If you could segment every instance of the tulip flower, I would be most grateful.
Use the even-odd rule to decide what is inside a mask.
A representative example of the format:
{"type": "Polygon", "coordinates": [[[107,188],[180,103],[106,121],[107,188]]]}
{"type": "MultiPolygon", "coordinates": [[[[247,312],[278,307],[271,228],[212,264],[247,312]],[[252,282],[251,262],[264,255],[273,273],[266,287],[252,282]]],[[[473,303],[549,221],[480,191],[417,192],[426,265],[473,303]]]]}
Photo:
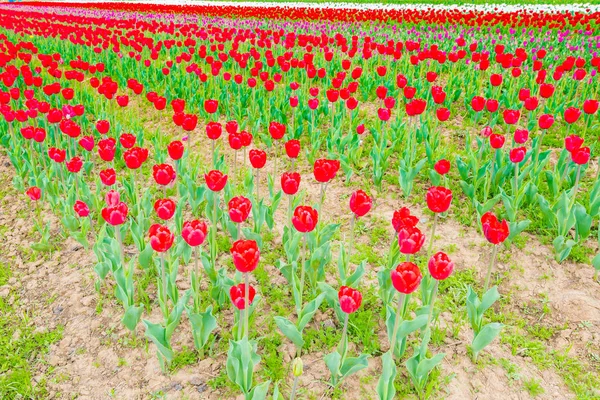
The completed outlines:
{"type": "Polygon", "coordinates": [[[411,227],[415,227],[419,221],[418,217],[411,215],[410,210],[406,207],[402,207],[401,209],[394,211],[392,219],[392,225],[397,234],[403,227],[407,226],[411,227]]]}
{"type": "Polygon", "coordinates": [[[116,173],[114,169],[112,168],[107,168],[109,169],[102,170],[99,174],[102,184],[106,186],[111,186],[115,184],[116,180],[116,173]]]}
{"type": "Polygon", "coordinates": [[[176,210],[176,204],[173,200],[165,198],[166,199],[160,199],[156,201],[154,205],[154,209],[158,217],[163,220],[168,220],[172,218],[176,210]]]}
{"type": "MultiPolygon", "coordinates": [[[[257,244],[254,240],[238,240],[232,244],[231,252],[233,260],[233,262],[237,270],[243,273],[245,277],[245,283],[246,287],[250,287],[249,282],[249,272],[252,272],[258,265],[260,254],[257,244]]],[[[245,328],[244,330],[246,338],[248,335],[248,312],[244,316],[245,320],[244,324],[245,328]]],[[[245,293],[245,304],[250,304],[249,293],[245,293]]]]}
{"type": "Polygon", "coordinates": [[[425,240],[425,236],[421,232],[416,226],[404,225],[399,229],[398,234],[398,241],[400,252],[409,256],[418,252],[421,248],[425,240]]]}
{"type": "Polygon", "coordinates": [[[237,239],[241,238],[241,225],[248,217],[252,208],[252,203],[249,199],[242,196],[233,197],[229,202],[228,205],[230,219],[235,223],[237,223],[237,239]]]}
{"type": "MultiPolygon", "coordinates": [[[[233,305],[239,310],[246,310],[246,300],[245,302],[246,294],[246,287],[244,283],[239,284],[231,287],[230,290],[230,297],[233,305]]],[[[252,286],[248,286],[249,290],[248,291],[248,305],[251,305],[255,296],[255,290],[252,286]]]]}
{"type": "Polygon", "coordinates": [[[153,224],[149,230],[150,244],[153,250],[160,253],[164,253],[170,249],[173,244],[174,240],[174,236],[171,232],[166,226],[158,224],[153,224]]]}
{"type": "Polygon", "coordinates": [[[207,226],[205,222],[198,220],[193,220],[191,221],[186,221],[183,225],[181,234],[183,238],[189,246],[194,247],[199,246],[203,244],[207,235],[207,226]]]}
{"type": "Polygon", "coordinates": [[[314,230],[318,222],[318,211],[309,206],[298,206],[295,210],[292,218],[292,222],[297,231],[304,233],[310,232],[314,230]]]}
{"type": "Polygon", "coordinates": [[[41,190],[37,187],[34,186],[27,189],[26,193],[32,201],[36,201],[40,199],[41,197],[41,190]]]}
{"type": "Polygon", "coordinates": [[[494,245],[492,256],[487,273],[484,288],[484,293],[486,293],[488,288],[492,270],[495,264],[498,245],[506,240],[509,235],[509,228],[506,220],[499,221],[495,215],[491,212],[487,212],[481,217],[482,228],[484,235],[488,241],[494,245]]]}
{"type": "Polygon", "coordinates": [[[176,161],[180,159],[181,159],[183,155],[184,149],[183,142],[177,140],[172,142],[167,146],[167,150],[170,158],[176,161]]]}
{"type": "Polygon", "coordinates": [[[336,175],[340,167],[340,161],[337,160],[319,159],[315,161],[313,169],[313,173],[316,180],[321,183],[321,187],[319,205],[319,210],[321,209],[326,190],[326,186],[336,175]]]}

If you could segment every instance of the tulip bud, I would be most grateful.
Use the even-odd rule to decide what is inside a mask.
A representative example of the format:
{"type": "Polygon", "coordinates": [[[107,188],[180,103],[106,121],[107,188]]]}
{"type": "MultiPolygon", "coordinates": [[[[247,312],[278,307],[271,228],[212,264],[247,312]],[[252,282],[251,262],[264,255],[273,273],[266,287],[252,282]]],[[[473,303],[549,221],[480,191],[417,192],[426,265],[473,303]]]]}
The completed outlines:
{"type": "Polygon", "coordinates": [[[303,363],[301,358],[298,357],[294,359],[293,364],[293,373],[295,377],[298,377],[302,375],[303,373],[303,363]]]}

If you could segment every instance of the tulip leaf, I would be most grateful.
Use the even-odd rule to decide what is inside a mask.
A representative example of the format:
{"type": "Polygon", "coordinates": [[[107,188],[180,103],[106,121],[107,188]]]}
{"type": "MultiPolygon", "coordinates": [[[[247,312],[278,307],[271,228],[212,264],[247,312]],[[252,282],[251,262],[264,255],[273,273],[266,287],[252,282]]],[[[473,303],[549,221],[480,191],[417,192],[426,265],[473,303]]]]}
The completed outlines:
{"type": "Polygon", "coordinates": [[[162,357],[159,357],[162,366],[163,359],[169,363],[172,361],[174,354],[169,342],[166,338],[166,331],[164,327],[160,324],[156,324],[146,320],[142,320],[146,328],[145,332],[145,336],[153,342],[157,348],[157,353],[162,357]]]}
{"type": "Polygon", "coordinates": [[[293,342],[297,349],[301,349],[304,344],[304,340],[303,340],[301,331],[290,321],[284,317],[276,316],[274,319],[276,324],[281,331],[289,340],[293,342]]]}
{"type": "Polygon", "coordinates": [[[503,324],[493,322],[495,323],[490,323],[484,326],[474,338],[471,347],[474,354],[478,353],[484,348],[488,345],[498,336],[500,332],[503,327],[503,324]]]}
{"type": "Polygon", "coordinates": [[[394,381],[397,374],[397,368],[392,354],[388,351],[382,355],[382,372],[376,389],[378,396],[378,400],[393,400],[395,397],[396,389],[395,391],[394,381]]]}
{"type": "Polygon", "coordinates": [[[262,400],[266,399],[271,381],[270,380],[255,386],[251,391],[248,396],[248,400],[262,400]]]}
{"type": "Polygon", "coordinates": [[[138,323],[140,319],[144,308],[143,305],[137,306],[133,306],[127,307],[124,315],[121,321],[130,331],[134,332],[138,323]]]}
{"type": "Polygon", "coordinates": [[[203,349],[206,345],[211,334],[217,327],[217,319],[212,315],[213,308],[211,304],[204,312],[195,313],[190,308],[186,308],[186,311],[191,324],[195,347],[199,350],[203,349]]]}
{"type": "Polygon", "coordinates": [[[493,286],[495,287],[490,288],[487,292],[483,294],[480,305],[478,306],[477,310],[480,315],[483,315],[487,309],[489,309],[500,297],[497,286],[493,286]]]}
{"type": "Polygon", "coordinates": [[[574,205],[574,214],[576,223],[575,226],[578,240],[583,241],[588,238],[590,233],[593,220],[591,216],[587,214],[585,207],[578,203],[574,205]]]}
{"type": "Polygon", "coordinates": [[[592,261],[592,265],[596,271],[600,271],[600,253],[596,255],[592,261]]]}
{"type": "Polygon", "coordinates": [[[246,337],[238,341],[231,341],[227,355],[226,368],[227,374],[230,380],[238,385],[244,394],[249,394],[252,387],[252,380],[254,367],[259,363],[261,358],[256,352],[257,345],[255,341],[250,342],[246,337]]]}
{"type": "Polygon", "coordinates": [[[300,314],[298,324],[298,328],[301,332],[310,321],[320,306],[325,297],[325,293],[321,293],[321,294],[311,301],[305,305],[300,314]]]}
{"type": "Polygon", "coordinates": [[[563,261],[567,258],[576,242],[571,239],[568,239],[563,236],[557,236],[553,241],[553,245],[555,250],[557,262],[561,263],[563,261]]]}

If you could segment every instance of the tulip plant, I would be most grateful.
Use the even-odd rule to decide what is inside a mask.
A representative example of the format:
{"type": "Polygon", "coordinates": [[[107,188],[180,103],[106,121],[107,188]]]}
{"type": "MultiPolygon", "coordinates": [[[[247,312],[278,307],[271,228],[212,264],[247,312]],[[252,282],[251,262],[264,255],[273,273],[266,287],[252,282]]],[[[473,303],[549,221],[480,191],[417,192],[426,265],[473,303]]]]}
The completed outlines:
{"type": "MultiPolygon", "coordinates": [[[[219,341],[229,340],[224,372],[247,400],[304,396],[304,361],[313,344],[308,330],[321,330],[320,319],[331,315],[342,340],[318,361],[331,372],[326,396],[368,365],[367,343],[350,352],[364,315],[376,309],[387,337],[380,347],[383,367],[375,390],[379,399],[395,399],[398,380],[410,381],[418,398],[428,398],[431,373],[445,358],[432,341],[450,281],[440,284],[463,266],[435,233],[455,218],[481,232],[492,247],[481,285],[469,286],[464,300],[473,338],[469,346],[473,362],[504,328],[488,317],[500,295],[494,275],[499,254],[512,243],[521,244],[525,233],[548,237],[559,263],[596,241],[600,208],[600,181],[598,177],[598,98],[597,11],[536,11],[536,19],[523,10],[400,8],[333,11],[329,8],[202,5],[36,3],[0,7],[0,143],[12,165],[14,187],[31,200],[34,252],[55,251],[58,243],[69,236],[94,253],[98,301],[113,295],[124,309],[120,320],[134,338],[142,331],[153,345],[165,374],[176,356],[176,334],[188,320],[198,358],[216,357],[219,341]],[[292,343],[295,351],[284,382],[258,381],[264,326],[277,327],[283,343],[292,343]],[[269,316],[270,292],[263,276],[285,278],[279,289],[291,300],[282,304],[284,315],[269,316]],[[370,257],[363,244],[366,235],[375,243],[382,232],[390,251],[370,257]],[[373,229],[375,213],[391,212],[389,234],[373,229]],[[400,206],[397,194],[412,207],[400,206]],[[377,284],[366,283],[376,274],[377,284]]],[[[590,260],[598,280],[600,255],[590,260]]]]}

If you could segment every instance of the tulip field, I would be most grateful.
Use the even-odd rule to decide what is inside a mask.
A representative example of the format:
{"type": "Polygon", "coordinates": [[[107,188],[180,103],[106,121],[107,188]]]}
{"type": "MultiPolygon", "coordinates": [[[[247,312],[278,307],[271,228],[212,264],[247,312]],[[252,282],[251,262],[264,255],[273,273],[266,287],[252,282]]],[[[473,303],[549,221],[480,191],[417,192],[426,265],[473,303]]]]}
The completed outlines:
{"type": "Polygon", "coordinates": [[[600,399],[600,117],[600,9],[596,6],[468,7],[405,5],[396,7],[224,4],[60,3],[0,3],[0,398],[5,399],[529,399],[600,399]]]}

